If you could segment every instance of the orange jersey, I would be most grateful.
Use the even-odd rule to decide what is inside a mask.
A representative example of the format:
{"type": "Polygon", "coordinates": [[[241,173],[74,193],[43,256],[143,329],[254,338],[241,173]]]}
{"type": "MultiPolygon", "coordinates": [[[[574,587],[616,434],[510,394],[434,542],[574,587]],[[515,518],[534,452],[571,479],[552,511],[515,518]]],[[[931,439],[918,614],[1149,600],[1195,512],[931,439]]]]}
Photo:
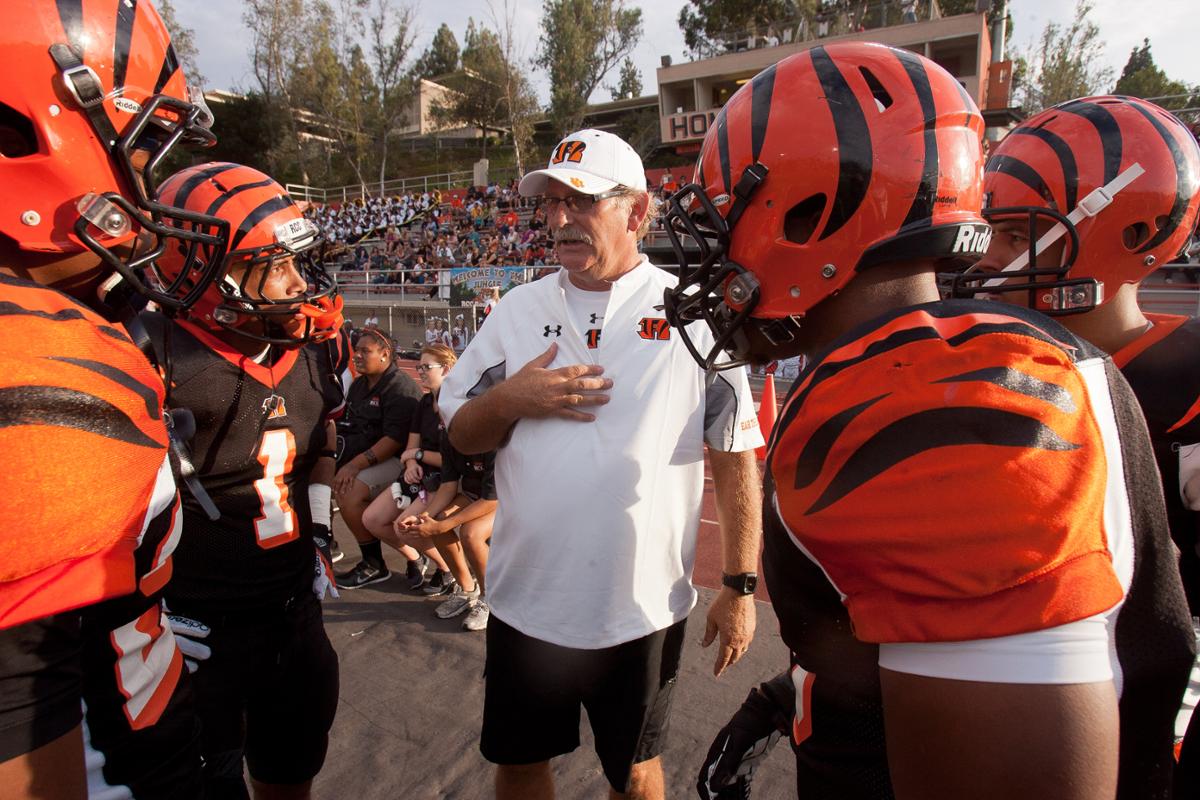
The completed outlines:
{"type": "Polygon", "coordinates": [[[899,309],[835,341],[795,382],[773,436],[767,462],[764,565],[767,585],[797,672],[806,681],[797,710],[797,755],[802,784],[818,796],[890,797],[879,686],[879,644],[975,641],[1041,631],[1109,612],[1123,602],[1110,635],[1123,674],[1121,787],[1163,780],[1161,758],[1190,662],[1187,618],[1176,566],[1164,553],[1169,544],[1157,475],[1144,473],[1152,454],[1132,393],[1108,358],[1049,319],[1022,308],[979,301],[950,301],[899,309]]]}
{"type": "Polygon", "coordinates": [[[0,546],[6,554],[0,569],[0,627],[7,627],[134,592],[142,578],[160,587],[170,572],[168,549],[151,575],[139,576],[133,554],[150,521],[150,509],[167,462],[168,440],[162,417],[163,388],[159,376],[122,330],[60,293],[10,277],[0,281],[0,414],[0,446],[5,454],[5,468],[0,474],[0,494],[7,498],[0,513],[0,546]]]}
{"type": "Polygon", "coordinates": [[[0,444],[6,453],[0,488],[7,499],[0,514],[0,535],[6,556],[0,570],[0,628],[15,634],[57,624],[58,615],[78,609],[78,666],[75,672],[48,661],[36,650],[20,649],[16,655],[26,667],[0,677],[0,685],[10,697],[26,697],[35,710],[0,708],[0,728],[35,745],[42,727],[61,724],[66,709],[86,707],[88,780],[91,787],[129,787],[135,797],[186,797],[198,782],[200,762],[189,693],[182,679],[183,660],[161,610],[162,591],[172,576],[172,554],[180,539],[182,515],[168,456],[168,438],[162,416],[163,386],[158,374],[124,331],[61,293],[0,275],[0,444]]]}
{"type": "Polygon", "coordinates": [[[955,641],[1008,635],[1055,626],[1108,610],[1123,598],[1113,569],[1103,517],[1106,460],[1103,440],[1091,410],[1086,382],[1073,364],[1072,348],[992,307],[985,313],[938,317],[923,309],[904,314],[829,353],[820,368],[809,373],[788,402],[770,458],[780,515],[798,543],[818,561],[842,594],[859,639],[871,642],[955,641]]]}

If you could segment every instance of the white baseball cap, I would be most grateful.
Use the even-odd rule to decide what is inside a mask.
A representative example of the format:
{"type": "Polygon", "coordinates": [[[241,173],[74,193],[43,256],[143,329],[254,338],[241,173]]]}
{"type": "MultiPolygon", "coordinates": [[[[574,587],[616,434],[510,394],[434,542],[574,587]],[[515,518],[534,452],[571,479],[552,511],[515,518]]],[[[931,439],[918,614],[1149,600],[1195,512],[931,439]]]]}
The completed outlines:
{"type": "Polygon", "coordinates": [[[586,129],[568,135],[553,149],[547,168],[528,173],[521,179],[518,189],[522,197],[544,194],[549,178],[566,186],[584,194],[594,195],[621,186],[646,191],[646,180],[642,160],[631,146],[619,137],[597,129],[586,129]]]}

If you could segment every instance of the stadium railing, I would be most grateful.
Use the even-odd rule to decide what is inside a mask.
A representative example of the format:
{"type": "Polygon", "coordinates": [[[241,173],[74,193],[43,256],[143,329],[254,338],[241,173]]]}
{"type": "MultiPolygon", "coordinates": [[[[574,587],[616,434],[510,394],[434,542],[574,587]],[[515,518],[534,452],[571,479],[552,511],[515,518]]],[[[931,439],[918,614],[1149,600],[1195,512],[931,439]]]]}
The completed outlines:
{"type": "MultiPolygon", "coordinates": [[[[286,184],[285,189],[293,199],[324,204],[332,202],[344,203],[353,200],[374,197],[384,197],[411,191],[427,192],[436,189],[466,188],[473,185],[474,173],[470,170],[464,170],[392,179],[387,181],[332,187],[316,187],[303,184],[286,184]]],[[[515,168],[489,169],[489,181],[503,183],[512,179],[516,174],[515,168]]]]}

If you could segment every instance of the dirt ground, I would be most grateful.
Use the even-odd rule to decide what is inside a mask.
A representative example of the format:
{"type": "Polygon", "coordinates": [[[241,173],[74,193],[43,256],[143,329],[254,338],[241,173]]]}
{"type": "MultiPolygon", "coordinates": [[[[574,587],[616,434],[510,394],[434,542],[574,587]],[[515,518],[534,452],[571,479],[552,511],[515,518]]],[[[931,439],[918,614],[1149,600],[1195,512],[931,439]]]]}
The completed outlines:
{"type": "MultiPolygon", "coordinates": [[[[475,800],[492,797],[492,768],[479,754],[478,743],[483,697],[484,634],[461,630],[462,617],[442,621],[434,616],[435,603],[409,590],[403,580],[403,559],[385,547],[394,576],[390,581],[343,593],[340,599],[325,601],[326,628],[341,660],[341,695],[327,761],[315,784],[315,797],[363,800],[390,798],[475,800]]],[[[747,656],[718,679],[711,676],[716,648],[700,649],[705,611],[716,592],[700,587],[700,600],[690,619],[664,759],[668,798],[696,798],[695,777],[714,735],[744,699],[749,689],[787,666],[787,651],[779,637],[777,621],[769,604],[758,601],[758,631],[747,656]]],[[[558,799],[607,798],[607,785],[592,747],[585,718],[579,750],[554,760],[558,799]]],[[[779,744],[755,777],[754,797],[770,800],[794,797],[794,766],[786,742],[779,744]]],[[[334,569],[340,572],[357,563],[357,549],[339,519],[336,534],[347,555],[334,569]]]]}

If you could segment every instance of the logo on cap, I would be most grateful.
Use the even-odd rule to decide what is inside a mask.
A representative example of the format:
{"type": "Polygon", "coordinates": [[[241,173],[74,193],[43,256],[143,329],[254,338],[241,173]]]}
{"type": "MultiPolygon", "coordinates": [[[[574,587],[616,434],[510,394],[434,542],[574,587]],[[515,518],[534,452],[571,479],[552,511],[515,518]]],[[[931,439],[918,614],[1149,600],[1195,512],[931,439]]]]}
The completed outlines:
{"type": "Polygon", "coordinates": [[[574,163],[579,163],[582,159],[583,153],[586,148],[586,143],[578,140],[569,140],[561,143],[557,146],[551,158],[551,164],[557,164],[566,161],[574,163]]]}
{"type": "Polygon", "coordinates": [[[577,188],[582,189],[585,185],[582,179],[575,177],[570,177],[570,183],[577,188]]]}

